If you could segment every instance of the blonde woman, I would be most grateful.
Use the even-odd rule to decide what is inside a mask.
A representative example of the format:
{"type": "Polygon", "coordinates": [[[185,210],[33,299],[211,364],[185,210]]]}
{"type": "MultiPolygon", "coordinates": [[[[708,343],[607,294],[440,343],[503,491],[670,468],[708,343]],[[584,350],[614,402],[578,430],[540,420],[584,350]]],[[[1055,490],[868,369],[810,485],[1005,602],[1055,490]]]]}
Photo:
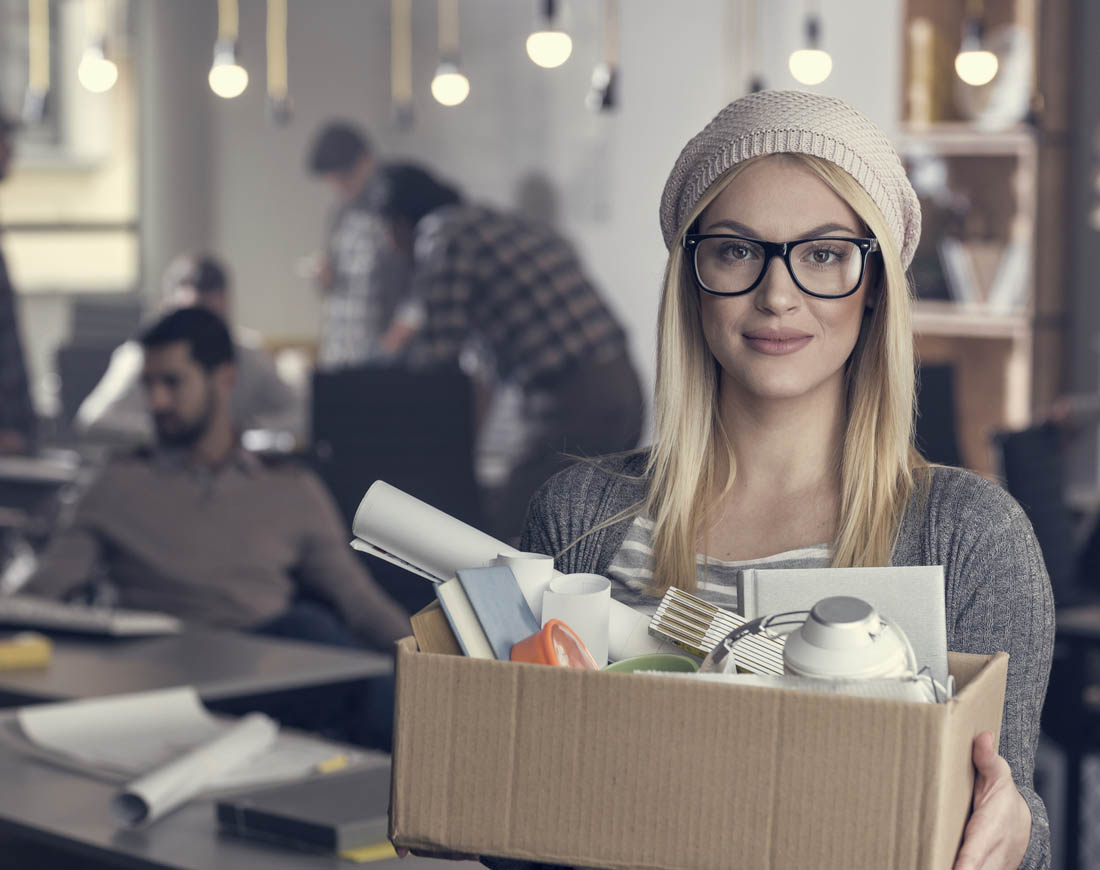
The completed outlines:
{"type": "Polygon", "coordinates": [[[531,502],[522,547],[555,555],[560,571],[602,573],[612,578],[616,598],[648,610],[670,584],[722,605],[736,605],[736,573],[747,566],[784,567],[944,565],[950,650],[1011,653],[999,753],[988,733],[974,741],[974,807],[955,870],[1050,866],[1049,831],[1045,809],[1033,788],[1033,765],[1052,649],[1054,620],[1050,586],[1032,530],[1021,509],[1001,488],[963,470],[928,466],[913,447],[914,357],[906,275],[920,232],[920,205],[888,140],[876,126],[840,100],[808,93],[763,91],[733,102],[685,146],[664,189],[659,218],[669,254],[660,308],[654,445],[643,453],[579,464],[550,480],[531,502]]]}

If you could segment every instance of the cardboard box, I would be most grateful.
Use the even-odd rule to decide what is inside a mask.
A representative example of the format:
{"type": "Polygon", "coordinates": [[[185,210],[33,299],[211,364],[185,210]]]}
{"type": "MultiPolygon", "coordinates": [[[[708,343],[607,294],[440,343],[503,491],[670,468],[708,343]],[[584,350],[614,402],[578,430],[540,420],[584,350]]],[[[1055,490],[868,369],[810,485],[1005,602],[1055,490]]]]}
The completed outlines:
{"type": "Polygon", "coordinates": [[[999,734],[1008,656],[950,655],[958,692],[947,704],[922,704],[723,685],[670,677],[585,671],[422,653],[410,637],[397,644],[397,684],[390,831],[395,844],[418,849],[512,857],[587,868],[651,868],[657,870],[712,870],[719,867],[835,870],[946,870],[952,866],[968,815],[973,781],[971,740],[984,729],[999,734]]]}

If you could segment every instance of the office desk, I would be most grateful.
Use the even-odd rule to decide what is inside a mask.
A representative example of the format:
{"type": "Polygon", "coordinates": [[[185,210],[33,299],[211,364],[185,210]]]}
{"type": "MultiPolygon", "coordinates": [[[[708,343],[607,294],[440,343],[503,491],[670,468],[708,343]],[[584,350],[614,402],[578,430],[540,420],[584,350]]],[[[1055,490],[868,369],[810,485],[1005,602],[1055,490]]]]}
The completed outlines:
{"type": "Polygon", "coordinates": [[[191,628],[181,634],[139,639],[90,639],[55,636],[52,663],[45,669],[0,671],[0,706],[12,706],[192,685],[211,709],[235,714],[254,709],[277,714],[273,708],[293,697],[299,704],[317,695],[361,690],[367,678],[392,673],[392,658],[378,653],[342,649],[224,630],[191,628]]]}
{"type": "Polygon", "coordinates": [[[1100,653],[1100,606],[1090,605],[1060,609],[1057,613],[1055,652],[1047,698],[1042,717],[1042,730],[1058,744],[1064,754],[1066,766],[1064,808],[1065,814],[1064,853],[1064,870],[1079,870],[1080,862],[1082,764],[1086,756],[1100,750],[1100,699],[1093,697],[1097,690],[1097,667],[1092,663],[1100,653]]]}
{"type": "MultiPolygon", "coordinates": [[[[42,870],[99,870],[110,867],[168,870],[347,870],[361,866],[334,856],[299,852],[219,832],[211,798],[192,801],[143,830],[122,829],[110,813],[110,799],[117,787],[20,754],[6,746],[0,748],[0,867],[42,870]]],[[[390,860],[364,866],[405,870],[471,870],[482,866],[474,863],[442,862],[411,857],[400,861],[390,860]]],[[[1,722],[10,721],[10,714],[0,717],[1,722]]]]}

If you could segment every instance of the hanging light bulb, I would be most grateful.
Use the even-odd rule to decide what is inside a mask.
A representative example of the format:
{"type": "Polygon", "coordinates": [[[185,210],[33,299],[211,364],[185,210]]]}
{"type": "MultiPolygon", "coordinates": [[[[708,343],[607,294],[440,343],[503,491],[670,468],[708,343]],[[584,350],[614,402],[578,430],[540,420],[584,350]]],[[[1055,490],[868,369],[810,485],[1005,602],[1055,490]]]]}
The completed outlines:
{"type": "Polygon", "coordinates": [[[45,104],[51,87],[50,68],[50,20],[48,0],[28,0],[27,34],[28,59],[27,82],[22,110],[22,117],[25,123],[33,125],[40,123],[45,115],[45,104]]]}
{"type": "Polygon", "coordinates": [[[526,41],[526,50],[529,57],[535,64],[543,68],[552,69],[560,66],[568,60],[572,51],[572,38],[559,26],[557,0],[544,0],[540,24],[544,25],[530,34],[526,41]]]}
{"type": "Polygon", "coordinates": [[[968,85],[979,86],[987,84],[996,76],[998,68],[998,59],[994,53],[982,48],[984,21],[980,15],[967,15],[963,25],[963,33],[959,51],[955,59],[955,70],[960,79],[968,85]]]}
{"type": "Polygon", "coordinates": [[[391,109],[393,121],[398,128],[404,130],[411,129],[414,121],[413,100],[412,45],[412,31],[411,0],[391,0],[390,78],[391,88],[391,109]]]}
{"type": "Polygon", "coordinates": [[[790,55],[788,65],[792,76],[801,83],[807,85],[818,85],[825,81],[832,72],[832,57],[820,47],[820,35],[821,27],[819,15],[809,14],[806,19],[806,47],[795,51],[790,55]]]}
{"type": "Polygon", "coordinates": [[[603,60],[597,64],[592,74],[590,88],[584,100],[588,109],[595,112],[609,112],[617,107],[618,97],[618,41],[619,33],[618,0],[604,0],[604,41],[603,60]]]}
{"type": "Polygon", "coordinates": [[[470,91],[470,82],[454,63],[447,61],[442,61],[438,66],[431,84],[431,91],[434,98],[441,104],[445,106],[456,106],[465,101],[470,91]]]}
{"type": "Polygon", "coordinates": [[[267,115],[271,122],[278,126],[284,126],[289,123],[292,115],[292,107],[288,87],[287,35],[287,0],[267,0],[266,39],[267,81],[267,98],[266,103],[267,115]]]}
{"type": "Polygon", "coordinates": [[[434,98],[441,104],[448,107],[458,105],[465,101],[470,91],[470,83],[459,67],[459,25],[457,0],[438,0],[438,23],[440,60],[431,84],[431,91],[434,98]]]}
{"type": "Polygon", "coordinates": [[[208,77],[208,81],[212,91],[218,96],[225,99],[232,99],[244,92],[248,83],[248,72],[238,63],[236,49],[239,30],[239,21],[237,0],[218,0],[218,37],[215,43],[213,61],[208,77]]]}
{"type": "Polygon", "coordinates": [[[78,79],[83,87],[93,93],[105,93],[113,87],[118,78],[118,70],[117,65],[106,57],[102,42],[94,45],[89,45],[84,52],[77,71],[78,79]]]}
{"type": "Polygon", "coordinates": [[[118,78],[118,66],[106,56],[106,0],[84,0],[85,31],[87,36],[87,45],[77,69],[78,80],[85,89],[93,93],[105,93],[113,87],[118,78]]]}

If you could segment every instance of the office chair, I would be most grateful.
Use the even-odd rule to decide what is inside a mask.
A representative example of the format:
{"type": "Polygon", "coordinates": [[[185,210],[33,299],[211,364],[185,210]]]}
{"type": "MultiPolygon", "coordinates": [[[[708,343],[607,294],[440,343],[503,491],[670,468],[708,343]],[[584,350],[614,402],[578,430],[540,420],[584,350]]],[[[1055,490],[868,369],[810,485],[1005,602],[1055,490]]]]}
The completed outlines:
{"type": "MultiPolygon", "coordinates": [[[[349,529],[363,494],[379,478],[476,527],[483,528],[484,517],[474,473],[474,396],[471,380],[456,367],[414,372],[395,367],[367,366],[333,372],[316,372],[313,379],[311,464],[329,488],[349,529]]],[[[412,613],[434,599],[434,591],[428,582],[374,557],[363,557],[379,583],[412,613]]]]}
{"type": "Polygon", "coordinates": [[[943,364],[921,364],[919,370],[917,399],[918,413],[916,420],[916,444],[921,453],[931,462],[944,465],[963,466],[958,442],[957,429],[955,375],[954,366],[943,364]]]}

